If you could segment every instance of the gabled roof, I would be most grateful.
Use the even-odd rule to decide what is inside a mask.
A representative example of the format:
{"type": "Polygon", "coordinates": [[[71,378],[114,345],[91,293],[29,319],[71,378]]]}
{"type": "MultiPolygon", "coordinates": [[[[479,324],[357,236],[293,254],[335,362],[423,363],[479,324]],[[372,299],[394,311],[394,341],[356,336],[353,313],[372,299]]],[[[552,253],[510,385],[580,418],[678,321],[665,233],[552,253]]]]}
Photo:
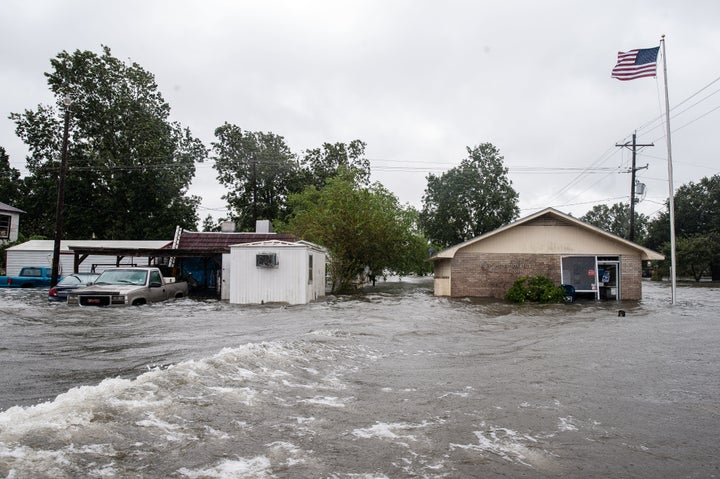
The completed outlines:
{"type": "Polygon", "coordinates": [[[216,232],[192,232],[183,230],[180,234],[173,246],[175,249],[190,250],[229,250],[230,245],[276,240],[279,241],[296,242],[297,238],[293,235],[289,234],[265,233],[238,233],[216,232]]]}
{"type": "Polygon", "coordinates": [[[259,241],[243,243],[232,245],[231,247],[280,247],[291,247],[306,246],[306,245],[295,242],[284,241],[280,240],[267,240],[263,241],[259,241]]]}
{"type": "Polygon", "coordinates": [[[246,247],[250,248],[255,247],[286,247],[307,248],[312,249],[326,253],[326,249],[314,243],[303,240],[295,241],[291,241],[275,240],[271,240],[261,241],[231,245],[231,247],[236,247],[241,248],[246,247]]]}
{"type": "Polygon", "coordinates": [[[2,202],[0,202],[0,211],[2,211],[14,213],[27,213],[24,211],[9,205],[2,202]]]}
{"type": "Polygon", "coordinates": [[[459,250],[468,246],[495,236],[520,225],[525,224],[543,217],[552,218],[573,226],[590,231],[595,234],[613,241],[621,243],[640,252],[643,260],[661,260],[665,258],[661,254],[603,230],[559,211],[553,208],[547,208],[521,219],[492,231],[451,247],[439,252],[430,258],[431,261],[442,259],[452,259],[459,250]]]}

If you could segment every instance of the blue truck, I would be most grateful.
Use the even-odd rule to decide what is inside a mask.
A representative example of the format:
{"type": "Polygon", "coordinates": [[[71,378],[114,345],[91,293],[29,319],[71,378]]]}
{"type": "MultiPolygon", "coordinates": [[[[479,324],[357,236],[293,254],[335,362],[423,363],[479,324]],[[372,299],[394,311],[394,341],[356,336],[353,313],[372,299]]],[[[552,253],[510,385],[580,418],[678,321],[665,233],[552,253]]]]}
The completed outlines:
{"type": "Polygon", "coordinates": [[[17,276],[0,276],[0,288],[25,288],[46,287],[50,287],[52,276],[52,268],[48,267],[28,266],[23,266],[17,276]]]}

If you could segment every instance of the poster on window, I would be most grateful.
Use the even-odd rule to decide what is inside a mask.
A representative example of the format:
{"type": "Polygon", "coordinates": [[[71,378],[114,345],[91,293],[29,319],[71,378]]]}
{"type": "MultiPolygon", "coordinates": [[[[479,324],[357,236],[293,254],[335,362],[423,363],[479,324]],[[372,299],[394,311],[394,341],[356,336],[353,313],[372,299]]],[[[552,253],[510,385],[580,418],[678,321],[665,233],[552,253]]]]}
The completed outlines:
{"type": "Polygon", "coordinates": [[[568,284],[573,286],[576,291],[595,291],[596,287],[596,260],[595,256],[578,256],[574,257],[566,257],[562,258],[562,278],[563,284],[568,284]]]}

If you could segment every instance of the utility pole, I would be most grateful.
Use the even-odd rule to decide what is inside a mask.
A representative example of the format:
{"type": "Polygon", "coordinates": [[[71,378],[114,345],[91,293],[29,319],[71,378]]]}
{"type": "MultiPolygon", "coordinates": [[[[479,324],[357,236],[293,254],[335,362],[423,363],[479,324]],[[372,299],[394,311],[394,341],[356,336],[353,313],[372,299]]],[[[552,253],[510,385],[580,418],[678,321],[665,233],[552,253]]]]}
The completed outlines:
{"type": "Polygon", "coordinates": [[[253,155],[252,162],[252,185],[253,193],[252,191],[253,201],[253,223],[256,224],[258,219],[257,198],[257,159],[255,155],[253,155]]]}
{"type": "Polygon", "coordinates": [[[56,228],[52,261],[51,286],[55,286],[58,282],[60,263],[60,247],[63,234],[64,200],[65,180],[67,169],[67,156],[69,129],[70,113],[70,105],[72,101],[69,96],[65,96],[63,103],[65,107],[64,118],[64,128],[61,159],[61,165],[58,179],[56,213],[56,228]]]}
{"type": "Polygon", "coordinates": [[[636,132],[634,132],[632,136],[632,143],[616,144],[615,147],[631,147],[632,154],[631,177],[630,209],[629,218],[630,222],[629,227],[629,240],[634,242],[635,222],[635,203],[636,171],[642,169],[647,169],[648,165],[637,168],[636,165],[636,155],[638,147],[643,147],[654,146],[654,144],[636,144],[636,132]]]}

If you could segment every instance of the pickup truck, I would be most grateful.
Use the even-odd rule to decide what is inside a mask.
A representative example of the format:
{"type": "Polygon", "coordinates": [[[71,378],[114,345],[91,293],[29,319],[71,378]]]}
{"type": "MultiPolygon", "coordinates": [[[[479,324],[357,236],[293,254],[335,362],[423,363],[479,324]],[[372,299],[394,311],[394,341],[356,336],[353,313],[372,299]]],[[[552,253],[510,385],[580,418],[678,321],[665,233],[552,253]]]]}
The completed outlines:
{"type": "Polygon", "coordinates": [[[173,278],[164,278],[159,268],[153,267],[133,267],[131,268],[114,268],[103,271],[91,286],[70,292],[67,301],[69,305],[88,306],[119,306],[148,304],[186,296],[188,292],[188,282],[180,281],[176,282],[173,278]]]}
{"type": "Polygon", "coordinates": [[[30,266],[23,266],[17,276],[0,276],[0,287],[9,288],[23,288],[46,287],[51,287],[52,268],[48,267],[30,266]]]}

